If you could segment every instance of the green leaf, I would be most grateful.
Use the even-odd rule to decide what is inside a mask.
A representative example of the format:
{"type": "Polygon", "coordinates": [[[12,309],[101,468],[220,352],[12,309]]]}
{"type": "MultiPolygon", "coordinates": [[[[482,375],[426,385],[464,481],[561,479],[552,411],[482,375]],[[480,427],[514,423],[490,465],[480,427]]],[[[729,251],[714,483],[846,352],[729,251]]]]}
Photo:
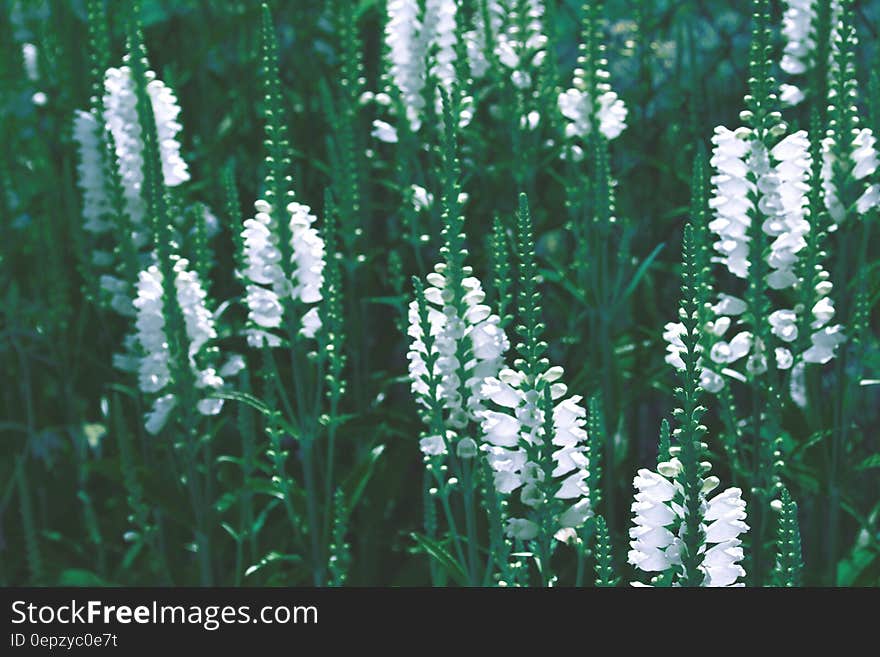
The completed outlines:
{"type": "Polygon", "coordinates": [[[66,569],[59,576],[58,586],[84,587],[97,586],[105,587],[111,585],[94,572],[82,569],[66,569]]]}
{"type": "Polygon", "coordinates": [[[464,570],[449,552],[449,551],[438,542],[423,535],[415,532],[411,532],[410,536],[426,554],[440,565],[454,581],[463,586],[467,585],[467,576],[464,570]]]}
{"type": "Polygon", "coordinates": [[[347,505],[348,509],[354,509],[363,493],[366,486],[372,476],[376,463],[385,449],[385,444],[380,444],[370,450],[366,457],[353,471],[347,479],[343,487],[346,491],[347,505]]]}
{"type": "Polygon", "coordinates": [[[245,577],[252,575],[267,566],[277,562],[282,562],[301,563],[303,558],[298,555],[279,553],[281,552],[271,551],[256,564],[252,565],[245,570],[245,577]]]}
{"type": "Polygon", "coordinates": [[[856,468],[858,470],[863,470],[876,468],[880,468],[880,453],[866,457],[856,468]]]}
{"type": "Polygon", "coordinates": [[[252,394],[236,391],[213,391],[209,397],[245,403],[264,415],[271,415],[272,411],[264,402],[252,394]]]}
{"type": "Polygon", "coordinates": [[[665,246],[665,243],[659,243],[653,250],[642,262],[639,266],[623,294],[621,300],[625,299],[628,297],[634,292],[643,276],[646,274],[650,266],[665,246]]]}

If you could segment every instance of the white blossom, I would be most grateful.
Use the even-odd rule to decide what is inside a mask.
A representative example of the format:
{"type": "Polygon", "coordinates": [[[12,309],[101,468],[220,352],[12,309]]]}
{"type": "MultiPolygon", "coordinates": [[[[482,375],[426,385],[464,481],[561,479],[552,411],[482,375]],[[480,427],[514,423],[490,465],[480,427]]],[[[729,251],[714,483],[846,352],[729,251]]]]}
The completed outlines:
{"type": "MultiPolygon", "coordinates": [[[[463,428],[470,421],[476,421],[483,406],[482,386],[485,379],[497,375],[503,363],[503,355],[509,347],[508,339],[500,325],[500,318],[484,303],[485,295],[480,282],[466,266],[461,285],[461,302],[465,311],[460,311],[454,304],[455,292],[448,284],[445,264],[440,263],[427,278],[429,284],[425,291],[432,344],[431,353],[437,355],[433,373],[439,380],[436,393],[447,413],[447,421],[452,428],[463,428]]],[[[411,340],[407,356],[412,390],[419,403],[429,408],[431,404],[429,387],[425,379],[429,375],[426,362],[428,351],[419,316],[419,304],[415,300],[410,304],[408,334],[411,340]]]]}
{"type": "Polygon", "coordinates": [[[114,226],[109,219],[112,209],[105,178],[104,162],[105,154],[103,146],[103,127],[96,116],[92,112],[76,111],[74,117],[73,136],[78,146],[79,160],[77,164],[78,182],[83,194],[83,216],[85,220],[83,227],[86,231],[96,234],[107,232],[114,226]]]}
{"type": "MultiPolygon", "coordinates": [[[[138,117],[135,81],[129,66],[108,69],[105,74],[104,120],[113,137],[127,213],[130,220],[138,226],[144,223],[146,209],[141,190],[144,179],[144,143],[143,130],[138,117]]],[[[180,156],[180,146],[177,135],[181,129],[178,119],[180,108],[172,91],[150,71],[146,71],[147,91],[155,118],[164,184],[174,187],[190,179],[187,165],[180,156]]],[[[137,246],[142,246],[147,242],[143,236],[137,246]]]]}
{"type": "Polygon", "coordinates": [[[241,274],[246,283],[246,300],[250,325],[246,330],[249,345],[276,347],[281,344],[281,338],[270,330],[282,327],[286,300],[298,302],[306,306],[301,317],[298,332],[308,338],[314,338],[322,323],[316,305],[322,298],[323,275],[326,254],[324,242],[313,224],[317,219],[308,206],[294,201],[287,205],[289,235],[290,263],[284,263],[279,243],[278,224],[273,215],[274,210],[267,201],[260,199],[255,202],[255,216],[245,221],[242,233],[245,267],[241,274]]]}
{"type": "MultiPolygon", "coordinates": [[[[782,32],[785,42],[780,68],[789,75],[798,78],[808,73],[815,57],[816,43],[813,37],[816,17],[816,0],[785,0],[786,8],[783,15],[782,32]]],[[[831,48],[828,54],[829,80],[833,74],[835,69],[835,54],[837,50],[838,29],[841,12],[840,0],[828,0],[831,4],[830,10],[831,32],[831,48]]],[[[805,90],[793,83],[780,84],[780,99],[783,104],[791,106],[799,104],[806,97],[805,90]]]]}
{"type": "MultiPolygon", "coordinates": [[[[217,336],[213,316],[206,306],[206,295],[196,273],[187,269],[189,264],[186,259],[178,259],[174,265],[175,278],[174,285],[175,300],[181,312],[188,346],[185,363],[172,364],[167,334],[167,323],[165,315],[165,297],[169,292],[165,287],[162,274],[156,265],[152,265],[138,274],[137,296],[133,303],[137,310],[136,335],[142,353],[138,366],[139,387],[145,394],[156,395],[152,409],[144,419],[149,433],[156,434],[162,429],[177,402],[176,395],[168,389],[171,379],[172,367],[188,367],[193,372],[196,389],[213,390],[225,386],[222,377],[211,367],[200,367],[199,356],[206,344],[217,336]]],[[[203,415],[219,414],[223,401],[208,396],[197,400],[196,408],[203,415]]]]}
{"type": "MultiPolygon", "coordinates": [[[[636,492],[632,506],[633,526],[630,530],[629,563],[644,572],[661,573],[682,565],[681,554],[685,529],[684,489],[679,480],[683,466],[676,457],[659,464],[656,471],[641,468],[634,479],[636,492]]],[[[716,477],[706,477],[699,493],[700,524],[705,538],[698,551],[702,556],[699,568],[704,574],[702,586],[711,587],[738,586],[737,580],[746,574],[739,562],[744,558],[740,536],[747,531],[745,504],[739,488],[729,488],[708,499],[707,495],[719,484],[716,477]]]]}
{"type": "MultiPolygon", "coordinates": [[[[499,494],[508,495],[520,488],[520,500],[525,507],[536,508],[549,502],[545,497],[545,490],[564,507],[556,516],[556,530],[580,527],[592,514],[587,483],[589,460],[587,453],[586,413],[579,396],[565,397],[567,390],[565,385],[556,380],[563,372],[559,367],[548,370],[542,377],[543,385],[549,386],[553,403],[552,436],[543,435],[545,421],[542,396],[521,372],[505,368],[495,377],[486,378],[481,393],[501,411],[488,409],[481,412],[484,448],[488,462],[494,474],[494,485],[499,494]],[[547,481],[543,464],[530,460],[530,451],[542,447],[552,461],[551,481],[547,481]]],[[[508,526],[508,534],[515,537],[514,530],[525,525],[521,523],[508,526]]],[[[522,518],[512,518],[517,521],[532,522],[522,518]]]]}

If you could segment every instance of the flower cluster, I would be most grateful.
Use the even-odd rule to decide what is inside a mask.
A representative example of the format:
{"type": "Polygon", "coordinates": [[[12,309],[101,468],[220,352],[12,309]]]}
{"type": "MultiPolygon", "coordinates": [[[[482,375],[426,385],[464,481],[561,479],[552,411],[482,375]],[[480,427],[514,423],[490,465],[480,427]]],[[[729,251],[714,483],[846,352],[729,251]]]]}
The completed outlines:
{"type": "MultiPolygon", "coordinates": [[[[136,227],[133,237],[138,246],[146,245],[148,238],[144,224],[146,210],[141,190],[144,180],[144,149],[143,128],[138,118],[136,84],[129,66],[108,69],[105,75],[104,120],[113,138],[126,205],[127,216],[136,227]]],[[[180,108],[172,91],[148,69],[146,73],[147,90],[155,120],[164,183],[171,188],[189,180],[188,167],[180,155],[180,144],[176,136],[182,127],[177,119],[180,113],[180,108]]]]}
{"type": "MultiPolygon", "coordinates": [[[[387,76],[399,95],[410,129],[415,133],[421,128],[426,101],[426,83],[429,75],[450,92],[456,79],[457,39],[457,4],[455,0],[427,0],[422,11],[417,0],[390,0],[387,6],[387,21],[385,29],[385,40],[387,48],[387,76]]],[[[396,128],[388,122],[376,119],[373,125],[372,135],[381,141],[395,143],[398,139],[396,128]]],[[[466,125],[470,120],[469,100],[465,99],[460,116],[460,125],[466,125]]],[[[365,97],[375,99],[380,105],[389,105],[391,99],[389,95],[368,93],[365,97]]],[[[435,98],[436,112],[441,112],[439,93],[435,98]]]]}
{"type": "MultiPolygon", "coordinates": [[[[78,145],[79,159],[77,167],[79,185],[83,193],[84,230],[96,236],[108,233],[113,229],[110,183],[107,178],[107,166],[117,167],[122,190],[126,223],[131,229],[124,234],[113,236],[118,240],[130,241],[136,251],[150,244],[151,235],[146,221],[146,206],[143,194],[144,172],[144,128],[141,124],[137,109],[136,82],[129,66],[107,69],[104,81],[103,115],[99,118],[97,112],[76,111],[74,118],[73,135],[78,145]],[[112,139],[115,162],[108,163],[105,136],[108,132],[112,139]]],[[[171,188],[189,180],[188,166],[180,154],[180,146],[177,136],[181,129],[178,119],[181,110],[171,89],[148,70],[146,74],[146,88],[154,118],[164,183],[171,188]]],[[[121,315],[132,316],[136,313],[131,304],[131,282],[116,274],[106,273],[99,278],[100,289],[109,297],[109,306],[121,315]]],[[[109,267],[114,264],[113,252],[95,248],[92,257],[93,263],[100,267],[109,267]]]]}
{"type": "MultiPolygon", "coordinates": [[[[633,526],[630,531],[629,563],[644,572],[661,573],[681,565],[682,534],[684,527],[683,486],[678,480],[683,466],[676,457],[659,464],[656,471],[641,468],[634,479],[636,492],[632,506],[633,526]]],[[[707,477],[703,482],[700,507],[702,518],[701,526],[705,539],[699,553],[703,555],[700,570],[704,573],[703,586],[712,587],[744,586],[736,581],[745,575],[745,571],[739,563],[743,558],[741,535],[747,531],[745,503],[740,488],[729,488],[708,499],[707,495],[720,483],[716,477],[707,477]]]]}
{"type": "MultiPolygon", "coordinates": [[[[609,80],[610,76],[607,70],[607,60],[601,57],[603,47],[598,41],[597,16],[588,13],[585,23],[584,36],[581,51],[573,77],[572,87],[560,93],[558,97],[558,108],[567,121],[566,126],[566,135],[569,139],[576,137],[583,140],[591,134],[595,126],[608,141],[617,138],[626,127],[627,109],[623,101],[611,87],[609,80]]],[[[575,146],[571,152],[577,160],[583,158],[583,152],[580,146],[575,146]]]]}
{"type": "MultiPolygon", "coordinates": [[[[798,254],[806,245],[805,237],[811,229],[806,214],[809,169],[811,165],[808,135],[802,130],[786,136],[769,149],[747,127],[733,131],[718,126],[713,137],[714,150],[711,163],[715,170],[712,180],[714,195],[709,203],[716,213],[708,228],[719,238],[714,246],[719,255],[713,258],[739,279],[749,277],[753,219],[762,221],[761,231],[770,241],[766,256],[767,274],[764,282],[770,290],[788,290],[800,284],[797,272],[798,254]]],[[[757,377],[767,370],[770,349],[778,369],[789,370],[798,359],[789,346],[798,338],[798,318],[803,308],[778,308],[761,320],[769,322],[769,332],[779,343],[774,347],[755,337],[752,331],[741,329],[728,341],[723,337],[748,311],[747,302],[735,296],[722,293],[713,309],[716,318],[703,328],[712,343],[708,362],[703,362],[702,385],[709,392],[718,392],[724,381],[716,372],[742,380],[747,378],[732,366],[744,357],[747,374],[757,377]]],[[[812,345],[800,355],[805,362],[824,363],[831,359],[843,338],[841,326],[827,326],[834,313],[833,303],[829,295],[832,287],[824,270],[815,289],[818,300],[812,309],[812,345]]],[[[678,354],[682,347],[676,325],[670,323],[664,336],[669,344],[667,361],[680,369],[684,366],[678,354]]]]}
{"type": "MultiPolygon", "coordinates": [[[[208,342],[217,337],[213,317],[205,304],[206,294],[196,273],[187,269],[189,262],[181,258],[175,262],[174,299],[181,311],[188,348],[187,353],[181,355],[187,363],[172,363],[167,333],[169,329],[165,311],[167,290],[160,270],[155,264],[140,272],[137,284],[137,296],[134,302],[137,313],[136,325],[137,337],[142,353],[138,367],[139,389],[149,395],[156,395],[151,411],[146,416],[146,430],[155,435],[161,431],[178,402],[178,396],[171,388],[173,368],[189,367],[195,379],[195,388],[203,390],[217,390],[224,386],[223,376],[233,375],[243,367],[242,357],[234,357],[218,371],[211,367],[199,367],[199,357],[208,342]]],[[[209,397],[197,401],[196,408],[202,415],[217,415],[223,406],[222,400],[209,397]]]]}
{"type": "MultiPolygon", "coordinates": [[[[419,303],[416,299],[410,304],[408,334],[411,339],[408,355],[411,389],[418,402],[429,409],[434,401],[441,401],[446,414],[445,423],[450,430],[460,430],[470,421],[478,421],[483,407],[482,387],[485,380],[498,374],[503,364],[503,357],[509,346],[508,338],[500,325],[500,318],[484,303],[485,295],[481,284],[468,267],[464,269],[465,277],[461,282],[461,304],[464,309],[463,314],[454,303],[455,292],[451,288],[445,275],[446,265],[441,263],[435,266],[435,271],[427,276],[428,284],[424,296],[428,311],[430,354],[435,357],[432,375],[437,378],[436,399],[432,401],[428,367],[429,352],[420,318],[419,303]]],[[[440,455],[446,450],[446,442],[443,436],[430,436],[422,439],[421,448],[426,455],[440,455]]]]}
{"type": "Polygon", "coordinates": [[[77,142],[79,159],[77,166],[78,182],[83,194],[83,216],[85,220],[83,228],[94,235],[104,233],[112,229],[113,223],[108,218],[112,210],[105,177],[104,166],[103,127],[97,117],[91,112],[77,110],[74,117],[73,138],[77,142]]]}
{"type": "MultiPolygon", "coordinates": [[[[786,0],[786,8],[783,16],[782,33],[786,42],[779,68],[791,76],[804,76],[814,63],[816,47],[815,34],[815,26],[817,15],[815,0],[786,0]]],[[[803,102],[806,91],[796,84],[785,83],[780,85],[780,101],[786,105],[793,106],[803,102]]],[[[832,47],[829,53],[830,64],[832,64],[838,24],[841,16],[841,6],[839,0],[830,0],[831,42],[832,47]]]]}
{"type": "MultiPolygon", "coordinates": [[[[835,138],[829,134],[823,141],[823,160],[822,175],[826,206],[833,221],[837,224],[844,220],[847,210],[839,197],[836,182],[837,176],[850,177],[856,181],[869,180],[877,170],[880,162],[876,148],[876,138],[870,128],[861,128],[856,131],[852,140],[852,150],[848,158],[841,163],[835,154],[835,138]]],[[[873,208],[880,206],[880,184],[867,182],[861,194],[856,201],[856,210],[859,215],[864,215],[873,208]]]]}
{"type": "Polygon", "coordinates": [[[321,325],[316,303],[322,299],[321,292],[325,262],[325,244],[313,224],[316,219],[308,206],[294,201],[287,205],[289,234],[290,262],[283,261],[277,222],[273,217],[273,208],[266,200],[258,200],[255,204],[256,216],[245,221],[242,233],[245,268],[241,274],[246,282],[247,302],[251,326],[247,329],[248,343],[254,346],[280,347],[281,337],[269,331],[281,327],[286,301],[298,301],[311,307],[302,315],[299,333],[312,339],[321,325]]]}
{"type": "Polygon", "coordinates": [[[532,71],[539,69],[546,57],[547,38],[542,29],[545,9],[543,0],[529,0],[525,5],[525,16],[520,16],[518,0],[487,0],[486,12],[490,20],[487,26],[482,10],[475,12],[474,28],[465,34],[470,68],[475,78],[482,78],[489,69],[491,61],[495,59],[510,72],[510,79],[517,88],[527,89],[532,86],[532,71]],[[487,50],[487,45],[491,42],[493,49],[491,57],[487,50]]]}
{"type": "MultiPolygon", "coordinates": [[[[567,387],[558,380],[563,374],[562,367],[551,367],[530,386],[529,378],[521,372],[506,368],[495,377],[487,379],[482,388],[482,395],[500,410],[486,410],[481,413],[486,456],[494,475],[494,484],[497,492],[507,495],[521,488],[520,500],[525,507],[536,511],[549,503],[554,511],[554,533],[579,528],[592,514],[587,480],[589,464],[587,452],[586,412],[579,396],[566,397],[567,387]],[[553,408],[547,410],[541,392],[548,385],[553,408]],[[552,435],[545,435],[548,424],[552,426],[552,435]],[[546,415],[548,410],[553,414],[549,424],[546,415]]],[[[531,540],[539,534],[539,524],[532,518],[510,517],[507,521],[507,535],[522,540],[531,540]]]]}

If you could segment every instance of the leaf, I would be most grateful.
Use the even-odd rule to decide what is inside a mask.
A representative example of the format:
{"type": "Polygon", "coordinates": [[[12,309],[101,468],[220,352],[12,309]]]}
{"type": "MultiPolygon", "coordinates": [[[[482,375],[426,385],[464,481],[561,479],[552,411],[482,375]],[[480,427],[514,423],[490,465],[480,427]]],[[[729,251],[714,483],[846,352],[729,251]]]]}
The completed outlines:
{"type": "Polygon", "coordinates": [[[353,471],[349,476],[343,488],[347,491],[347,507],[350,510],[355,508],[365,488],[373,473],[375,465],[379,458],[385,450],[385,444],[380,444],[372,449],[364,460],[353,471]]]}
{"type": "Polygon", "coordinates": [[[65,569],[59,576],[58,586],[83,587],[94,587],[96,586],[105,587],[110,584],[95,573],[91,571],[83,569],[65,569]]]}
{"type": "Polygon", "coordinates": [[[281,416],[278,412],[274,411],[261,400],[252,394],[235,391],[213,391],[208,397],[241,402],[246,404],[265,416],[269,418],[288,434],[294,438],[298,439],[300,433],[296,429],[285,420],[281,416]]]}
{"type": "Polygon", "coordinates": [[[145,544],[139,537],[134,544],[132,544],[126,552],[122,561],[121,566],[122,570],[128,570],[143,548],[145,544]]]}
{"type": "Polygon", "coordinates": [[[245,577],[249,576],[257,572],[267,566],[277,562],[284,562],[301,563],[302,559],[299,555],[287,554],[271,551],[256,564],[252,565],[245,570],[245,577]]]}
{"type": "Polygon", "coordinates": [[[650,266],[665,246],[665,243],[659,243],[653,250],[642,262],[634,274],[632,279],[625,290],[621,298],[621,301],[626,298],[635,291],[641,279],[647,272],[650,266]]]}
{"type": "Polygon", "coordinates": [[[880,468],[880,453],[866,457],[856,468],[858,470],[863,470],[875,468],[880,468]]]}
{"type": "Polygon", "coordinates": [[[454,581],[463,586],[467,585],[467,577],[463,569],[445,547],[436,541],[416,532],[411,532],[410,536],[426,554],[437,562],[447,573],[454,581]]]}
{"type": "Polygon", "coordinates": [[[214,391],[209,396],[213,398],[242,402],[250,406],[259,412],[265,415],[271,415],[272,411],[264,402],[252,394],[236,391],[214,391]]]}

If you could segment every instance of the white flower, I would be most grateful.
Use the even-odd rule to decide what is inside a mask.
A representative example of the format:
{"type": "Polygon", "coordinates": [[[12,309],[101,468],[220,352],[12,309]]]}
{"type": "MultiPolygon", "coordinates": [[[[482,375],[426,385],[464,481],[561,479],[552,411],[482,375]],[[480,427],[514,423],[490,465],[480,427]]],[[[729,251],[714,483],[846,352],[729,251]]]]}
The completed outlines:
{"type": "Polygon", "coordinates": [[[438,456],[446,453],[446,444],[444,438],[438,435],[432,435],[420,439],[420,448],[423,454],[427,456],[438,456]]]}
{"type": "Polygon", "coordinates": [[[484,447],[489,465],[493,471],[496,490],[505,496],[522,486],[521,501],[526,507],[537,508],[546,503],[548,493],[556,500],[565,500],[567,505],[556,517],[557,528],[579,528],[592,514],[587,483],[589,460],[586,454],[587,434],[585,430],[586,414],[579,396],[565,397],[567,387],[556,380],[563,374],[560,367],[549,368],[542,378],[543,383],[550,386],[551,398],[558,401],[553,406],[552,431],[548,444],[543,432],[545,422],[542,396],[528,385],[526,377],[516,370],[502,369],[496,377],[486,379],[481,392],[488,400],[504,411],[487,410],[481,411],[484,447]],[[552,459],[551,482],[545,481],[544,466],[529,459],[529,448],[543,447],[544,458],[552,459]]]}
{"type": "Polygon", "coordinates": [[[246,282],[248,315],[251,325],[246,331],[250,345],[275,347],[281,344],[280,337],[266,329],[278,329],[283,323],[284,302],[288,299],[312,306],[303,312],[299,333],[308,338],[314,338],[321,325],[318,309],[313,305],[322,299],[323,273],[325,265],[325,244],[313,225],[316,218],[307,205],[296,202],[288,203],[291,258],[289,263],[284,263],[279,245],[278,224],[273,217],[273,209],[269,203],[262,199],[255,202],[255,217],[244,222],[243,236],[245,268],[242,274],[246,282]]]}
{"type": "Polygon", "coordinates": [[[514,518],[509,518],[507,521],[506,534],[512,538],[525,541],[531,540],[537,537],[539,528],[537,524],[526,519],[514,518]]]}
{"type": "Polygon", "coordinates": [[[434,49],[430,72],[447,90],[451,90],[456,78],[455,62],[457,57],[456,48],[457,41],[456,34],[456,19],[457,5],[456,0],[427,0],[425,5],[424,32],[422,39],[428,42],[427,50],[434,49]]]}
{"type": "Polygon", "coordinates": [[[797,338],[798,334],[796,313],[791,310],[781,309],[771,313],[768,319],[771,326],[772,333],[785,342],[792,342],[797,338]]]}
{"type": "MultiPolygon", "coordinates": [[[[138,368],[139,388],[148,395],[164,392],[171,381],[171,366],[164,308],[166,291],[162,275],[156,264],[139,273],[136,298],[133,303],[137,311],[136,334],[142,353],[138,368]]],[[[189,262],[185,259],[178,259],[174,266],[175,278],[174,293],[183,318],[188,346],[185,363],[178,363],[178,367],[189,367],[195,377],[195,387],[202,389],[220,389],[224,384],[223,378],[210,367],[199,369],[198,357],[206,343],[217,336],[212,315],[205,305],[206,296],[196,273],[187,269],[189,262]]],[[[160,432],[176,403],[175,395],[170,391],[155,400],[153,408],[146,418],[147,431],[154,434],[160,432]]],[[[197,401],[197,410],[204,415],[218,414],[222,407],[222,400],[208,397],[197,401]]]]}
{"type": "Polygon", "coordinates": [[[793,270],[797,260],[796,254],[807,244],[804,238],[811,228],[805,217],[805,211],[809,187],[807,183],[811,161],[809,154],[809,142],[805,130],[787,136],[769,151],[776,163],[772,178],[767,183],[773,187],[767,190],[761,201],[763,210],[769,215],[763,225],[764,233],[774,238],[767,262],[775,270],[768,275],[767,282],[772,289],[783,289],[793,286],[798,280],[793,270]]]}
{"type": "Polygon", "coordinates": [[[221,367],[218,374],[222,377],[229,377],[237,375],[241,371],[246,368],[246,363],[242,355],[238,354],[230,354],[227,359],[227,360],[221,367]]]}
{"type": "Polygon", "coordinates": [[[388,66],[388,75],[400,93],[401,97],[411,129],[416,132],[421,124],[420,114],[425,104],[423,93],[426,78],[425,63],[428,45],[421,36],[422,26],[418,0],[390,0],[387,4],[387,21],[385,29],[385,43],[387,48],[388,66]]]}
{"type": "MultiPolygon", "coordinates": [[[[135,82],[129,66],[108,69],[105,75],[104,120],[113,137],[128,218],[135,224],[143,224],[146,210],[141,190],[144,179],[144,150],[143,129],[138,118],[135,82]]],[[[158,136],[162,171],[165,184],[174,187],[190,179],[187,166],[180,156],[180,146],[177,136],[182,127],[177,119],[181,110],[172,91],[158,79],[152,71],[147,71],[147,91],[156,121],[155,129],[158,136]]]]}
{"type": "Polygon", "coordinates": [[[176,397],[172,394],[167,394],[159,397],[155,400],[150,411],[146,415],[145,427],[148,433],[152,435],[157,435],[164,427],[172,410],[173,410],[177,402],[176,397]]]}
{"type": "Polygon", "coordinates": [[[21,48],[22,52],[22,58],[26,75],[30,81],[37,81],[40,77],[39,73],[38,58],[38,50],[36,45],[32,43],[23,43],[21,48]]]}
{"type": "Polygon", "coordinates": [[[677,519],[670,502],[680,493],[680,485],[658,473],[645,469],[640,469],[634,479],[634,486],[637,491],[632,507],[634,525],[629,532],[631,549],[628,554],[628,562],[645,572],[662,572],[678,561],[677,554],[669,551],[676,539],[670,528],[677,519]]]}
{"type": "MultiPolygon", "coordinates": [[[[862,128],[854,135],[852,143],[852,151],[843,166],[841,174],[845,177],[850,176],[856,181],[861,181],[873,175],[880,165],[880,158],[876,149],[876,138],[870,128],[862,128]]],[[[834,138],[830,134],[823,141],[823,160],[822,175],[826,206],[834,222],[839,223],[846,217],[846,209],[839,197],[834,172],[837,161],[834,138]]],[[[860,216],[880,205],[880,184],[867,182],[856,201],[856,211],[860,216]]]]}
{"type": "Polygon", "coordinates": [[[113,227],[113,223],[107,217],[113,212],[105,181],[103,139],[103,128],[96,116],[90,112],[76,111],[74,117],[73,136],[78,145],[79,160],[77,165],[78,183],[83,193],[83,214],[85,221],[83,228],[87,231],[97,234],[107,232],[113,227]]]}
{"type": "Polygon", "coordinates": [[[746,516],[746,505],[739,488],[729,488],[708,500],[702,521],[707,524],[705,530],[707,549],[703,558],[702,569],[705,573],[704,587],[725,587],[735,585],[738,578],[746,575],[745,571],[739,563],[744,557],[739,536],[748,531],[749,527],[745,522],[746,516]]]}
{"type": "Polygon", "coordinates": [[[740,278],[746,278],[748,270],[749,239],[747,232],[751,222],[749,214],[754,208],[748,194],[754,191],[755,185],[747,177],[750,168],[746,161],[750,150],[747,130],[740,129],[735,132],[719,125],[712,139],[714,146],[711,164],[717,172],[711,179],[714,193],[709,206],[715,210],[715,218],[708,226],[719,238],[714,247],[721,255],[712,259],[725,265],[731,273],[740,278]]]}
{"type": "Polygon", "coordinates": [[[494,42],[503,26],[507,13],[507,7],[502,4],[502,0],[486,0],[485,7],[486,12],[489,17],[490,24],[487,29],[484,19],[484,11],[475,11],[473,17],[474,28],[464,34],[469,65],[472,75],[478,79],[483,77],[490,68],[490,60],[486,50],[489,34],[494,42]]]}
{"type": "MultiPolygon", "coordinates": [[[[786,73],[793,76],[802,76],[808,73],[815,55],[816,43],[813,37],[816,12],[814,0],[785,0],[786,8],[783,15],[782,34],[786,41],[779,67],[786,73]]],[[[838,30],[841,8],[839,0],[829,0],[831,4],[830,10],[831,32],[831,48],[828,54],[829,80],[834,72],[838,30]]],[[[780,98],[783,104],[792,106],[802,102],[805,97],[804,91],[794,84],[782,84],[780,98]]]]}
{"type": "MultiPolygon", "coordinates": [[[[593,102],[590,92],[576,87],[586,84],[581,80],[575,78],[575,87],[560,93],[558,99],[558,106],[561,113],[569,121],[566,125],[566,136],[571,137],[577,137],[586,138],[593,130],[593,102]]],[[[599,90],[599,106],[596,116],[599,121],[599,130],[607,139],[612,140],[619,136],[626,127],[626,119],[628,111],[624,103],[614,91],[608,90],[603,92],[599,90]]]]}
{"type": "Polygon", "coordinates": [[[811,346],[803,353],[803,359],[805,362],[812,363],[824,364],[830,361],[835,355],[837,347],[845,341],[845,337],[842,331],[843,327],[839,324],[834,326],[822,328],[811,335],[811,346]]]}
{"type": "Polygon", "coordinates": [[[136,311],[132,303],[131,292],[131,287],[128,282],[118,277],[107,274],[103,274],[99,279],[99,284],[101,288],[110,298],[110,306],[119,314],[125,316],[136,316],[136,311]]]}
{"type": "Polygon", "coordinates": [[[413,184],[410,188],[413,207],[417,211],[429,208],[433,203],[433,195],[428,192],[424,187],[413,184]]]}
{"type": "MultiPolygon", "coordinates": [[[[799,252],[807,245],[806,239],[811,229],[808,219],[808,180],[812,164],[807,133],[800,130],[779,140],[769,149],[747,127],[732,131],[720,126],[715,132],[712,164],[716,172],[712,179],[714,195],[710,203],[716,213],[708,228],[718,236],[714,249],[722,255],[712,259],[723,264],[738,278],[748,278],[751,242],[754,232],[750,227],[753,219],[761,220],[761,233],[769,239],[769,250],[762,245],[769,271],[765,280],[768,289],[776,291],[792,288],[799,284],[798,267],[799,252]]],[[[758,377],[768,369],[770,353],[778,369],[789,369],[802,358],[810,362],[824,362],[832,357],[838,340],[818,331],[812,347],[801,354],[793,353],[791,346],[798,338],[804,306],[775,309],[759,321],[768,321],[774,345],[753,338],[751,331],[740,331],[730,342],[720,339],[736,316],[746,315],[741,324],[755,320],[747,315],[750,309],[744,300],[722,293],[712,310],[716,316],[714,321],[703,329],[710,340],[709,355],[712,362],[724,366],[720,373],[743,381],[749,380],[744,373],[729,366],[745,357],[745,373],[758,377]]],[[[828,296],[832,288],[826,271],[819,269],[815,289],[817,301],[812,309],[812,329],[822,329],[834,315],[833,302],[828,296]]],[[[838,222],[844,213],[831,178],[833,159],[831,138],[823,141],[823,184],[830,213],[838,222]]],[[[853,169],[861,161],[863,172],[873,171],[877,165],[873,138],[869,131],[857,135],[858,145],[854,150],[853,169]]],[[[667,330],[670,340],[668,361],[672,362],[684,346],[674,342],[674,335],[667,330]]],[[[710,376],[704,389],[721,389],[721,382],[710,376]]]]}
{"type": "MultiPolygon", "coordinates": [[[[641,468],[634,479],[636,493],[632,508],[634,526],[630,529],[631,547],[628,557],[629,562],[644,572],[663,572],[681,564],[681,547],[686,526],[683,502],[684,489],[678,480],[683,466],[676,457],[669,461],[658,464],[657,472],[641,468]]],[[[703,482],[700,494],[701,525],[706,539],[700,550],[703,557],[699,567],[704,574],[703,586],[710,587],[736,585],[737,579],[746,573],[738,563],[743,559],[740,536],[747,531],[745,505],[739,488],[729,488],[707,500],[706,495],[719,484],[716,477],[707,477],[703,482]]]]}
{"type": "Polygon", "coordinates": [[[146,393],[155,393],[163,389],[170,380],[168,343],[165,332],[165,320],[163,302],[162,276],[156,266],[151,266],[147,270],[140,272],[137,287],[137,296],[133,303],[137,310],[136,328],[138,340],[144,353],[139,370],[139,388],[146,393]]]}
{"type": "Polygon", "coordinates": [[[312,225],[316,219],[308,206],[293,201],[287,207],[290,217],[291,244],[293,252],[293,287],[290,293],[293,297],[307,304],[314,304],[322,299],[321,291],[323,284],[323,272],[325,264],[325,246],[323,240],[312,225]]]}
{"type": "MultiPolygon", "coordinates": [[[[451,428],[463,428],[469,421],[478,421],[484,397],[481,389],[485,380],[498,375],[503,362],[503,355],[509,347],[508,339],[500,326],[500,319],[484,304],[485,294],[478,279],[469,275],[471,270],[467,267],[460,285],[464,310],[462,317],[453,302],[454,290],[448,289],[444,264],[438,264],[427,278],[429,285],[425,290],[430,336],[433,340],[432,353],[437,355],[433,375],[439,378],[437,394],[447,412],[447,420],[451,428]]],[[[411,388],[419,403],[429,408],[432,402],[427,396],[430,392],[425,379],[428,375],[426,360],[428,352],[420,320],[418,303],[414,300],[410,305],[408,334],[411,339],[408,355],[411,388]]]]}
{"type": "Polygon", "coordinates": [[[156,128],[163,176],[166,186],[173,187],[189,180],[190,176],[187,165],[180,155],[180,143],[177,137],[182,127],[178,120],[181,110],[176,97],[172,90],[160,80],[155,77],[155,73],[148,70],[146,74],[148,81],[147,88],[156,122],[156,128]]]}
{"type": "Polygon", "coordinates": [[[373,128],[371,134],[374,138],[387,143],[397,143],[398,139],[397,131],[395,127],[384,121],[383,121],[377,119],[373,121],[373,128]]]}

